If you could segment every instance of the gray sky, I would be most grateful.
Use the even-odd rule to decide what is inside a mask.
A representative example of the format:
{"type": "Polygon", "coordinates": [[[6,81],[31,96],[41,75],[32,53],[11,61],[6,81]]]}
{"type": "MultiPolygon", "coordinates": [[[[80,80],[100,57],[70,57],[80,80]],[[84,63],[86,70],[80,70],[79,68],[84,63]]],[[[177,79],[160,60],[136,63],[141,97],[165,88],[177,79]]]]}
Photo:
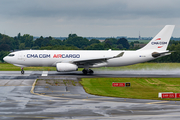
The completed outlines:
{"type": "Polygon", "coordinates": [[[23,35],[24,34],[30,34],[34,36],[49,36],[58,37],[62,36],[65,37],[71,33],[75,33],[80,36],[87,37],[113,37],[119,36],[138,37],[140,31],[142,37],[152,37],[156,35],[165,25],[170,24],[176,25],[173,35],[173,37],[180,37],[180,0],[0,0],[0,33],[6,34],[12,36],[16,36],[19,32],[23,35]]]}

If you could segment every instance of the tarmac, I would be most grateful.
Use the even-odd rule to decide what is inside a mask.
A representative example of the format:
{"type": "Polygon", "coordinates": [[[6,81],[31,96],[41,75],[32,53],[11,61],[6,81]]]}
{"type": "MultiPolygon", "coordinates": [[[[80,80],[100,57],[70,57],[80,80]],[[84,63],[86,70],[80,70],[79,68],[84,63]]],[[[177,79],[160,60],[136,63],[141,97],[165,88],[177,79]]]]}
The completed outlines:
{"type": "Polygon", "coordinates": [[[81,78],[90,77],[180,77],[180,74],[178,70],[171,71],[157,70],[159,71],[154,70],[152,71],[148,70],[140,71],[95,71],[95,74],[91,75],[84,75],[79,71],[68,73],[59,73],[55,71],[25,71],[25,75],[21,75],[19,71],[0,71],[0,119],[5,119],[9,120],[18,119],[35,119],[40,120],[45,119],[74,119],[97,120],[111,119],[115,120],[126,119],[157,119],[174,120],[179,119],[180,115],[180,101],[175,101],[135,99],[131,99],[108,97],[99,96],[91,95],[86,93],[83,88],[78,82],[81,78]],[[52,84],[49,80],[58,80],[62,81],[60,82],[72,81],[72,84],[62,84],[58,86],[52,84]],[[38,80],[36,84],[36,79],[42,79],[45,81],[39,81],[38,80]],[[74,82],[76,85],[72,85],[74,82]]]}

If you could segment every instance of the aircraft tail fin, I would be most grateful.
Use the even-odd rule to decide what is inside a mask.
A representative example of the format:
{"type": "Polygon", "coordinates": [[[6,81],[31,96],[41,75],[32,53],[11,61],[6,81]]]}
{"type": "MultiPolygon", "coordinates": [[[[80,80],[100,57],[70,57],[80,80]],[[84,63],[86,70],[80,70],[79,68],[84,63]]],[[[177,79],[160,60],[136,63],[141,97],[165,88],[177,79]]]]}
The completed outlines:
{"type": "Polygon", "coordinates": [[[174,29],[175,25],[166,25],[151,41],[145,46],[139,50],[155,50],[162,51],[166,51],[168,45],[172,34],[174,29]]]}

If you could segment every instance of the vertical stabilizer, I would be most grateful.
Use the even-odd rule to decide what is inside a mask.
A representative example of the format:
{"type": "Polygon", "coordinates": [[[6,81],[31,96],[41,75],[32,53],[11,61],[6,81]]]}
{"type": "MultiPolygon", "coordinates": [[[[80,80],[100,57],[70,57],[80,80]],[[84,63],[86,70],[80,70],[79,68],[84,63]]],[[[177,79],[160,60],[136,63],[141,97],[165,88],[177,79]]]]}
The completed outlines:
{"type": "Polygon", "coordinates": [[[155,50],[162,51],[166,51],[168,45],[173,31],[175,26],[176,25],[166,25],[151,41],[145,46],[139,50],[155,50]]]}

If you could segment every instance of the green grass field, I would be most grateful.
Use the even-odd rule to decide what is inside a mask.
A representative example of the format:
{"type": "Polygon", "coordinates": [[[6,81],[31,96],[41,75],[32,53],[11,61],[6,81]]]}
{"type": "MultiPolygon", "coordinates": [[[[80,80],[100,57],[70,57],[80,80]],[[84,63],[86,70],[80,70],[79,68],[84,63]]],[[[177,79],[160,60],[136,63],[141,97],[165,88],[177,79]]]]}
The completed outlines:
{"type": "MultiPolygon", "coordinates": [[[[103,96],[118,97],[125,98],[144,99],[150,99],[159,100],[162,98],[158,98],[158,93],[161,92],[169,92],[180,93],[180,78],[83,78],[81,82],[84,88],[87,93],[97,95],[103,96]],[[131,83],[131,87],[112,87],[112,82],[129,82],[131,83]]],[[[180,99],[163,99],[166,100],[180,100],[180,99]]]]}
{"type": "MultiPolygon", "coordinates": [[[[0,63],[0,71],[21,71],[21,68],[13,65],[12,64],[4,63],[0,63]]],[[[27,71],[25,70],[32,71],[56,71],[56,68],[54,67],[25,67],[24,70],[27,71]]]]}
{"type": "MultiPolygon", "coordinates": [[[[95,70],[121,70],[119,71],[128,70],[151,70],[156,69],[156,70],[160,69],[169,70],[179,69],[180,67],[180,63],[141,63],[139,64],[132,65],[128,66],[116,67],[110,67],[94,68],[91,69],[95,70]]],[[[20,71],[20,67],[17,67],[11,64],[5,63],[0,63],[0,71],[20,71]]],[[[56,67],[25,67],[24,70],[33,71],[56,71],[56,67]]],[[[78,70],[80,71],[83,69],[81,68],[78,70]]]]}

